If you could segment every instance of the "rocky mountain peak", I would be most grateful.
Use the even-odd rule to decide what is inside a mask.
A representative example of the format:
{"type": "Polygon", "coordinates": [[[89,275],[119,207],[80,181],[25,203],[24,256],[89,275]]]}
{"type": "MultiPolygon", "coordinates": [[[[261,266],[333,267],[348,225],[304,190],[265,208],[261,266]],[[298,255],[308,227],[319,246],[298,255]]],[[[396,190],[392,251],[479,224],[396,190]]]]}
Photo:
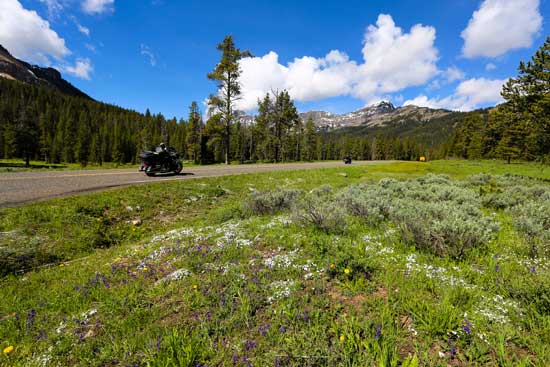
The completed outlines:
{"type": "Polygon", "coordinates": [[[62,78],[61,73],[56,69],[49,67],[44,68],[39,66],[33,65],[13,57],[7,49],[0,45],[0,77],[19,81],[27,84],[43,86],[54,89],[66,94],[91,99],[90,97],[62,78]]]}

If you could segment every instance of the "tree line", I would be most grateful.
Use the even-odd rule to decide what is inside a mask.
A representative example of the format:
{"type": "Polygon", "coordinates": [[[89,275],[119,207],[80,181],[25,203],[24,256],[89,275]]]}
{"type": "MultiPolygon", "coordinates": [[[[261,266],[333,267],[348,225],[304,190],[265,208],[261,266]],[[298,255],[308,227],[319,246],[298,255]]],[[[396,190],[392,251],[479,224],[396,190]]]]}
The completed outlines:
{"type": "Polygon", "coordinates": [[[303,122],[287,90],[273,91],[258,101],[257,115],[252,122],[234,107],[241,94],[239,60],[251,56],[250,52],[237,49],[231,36],[227,36],[217,47],[222,53],[221,60],[207,77],[216,82],[217,93],[210,96],[206,122],[196,102],[192,102],[186,119],[167,119],[161,114],[141,113],[111,105],[68,95],[46,88],[0,78],[0,158],[22,158],[28,163],[32,159],[53,163],[61,162],[100,165],[104,162],[137,163],[141,150],[153,150],[161,141],[173,147],[187,160],[202,164],[237,161],[241,163],[325,160],[341,159],[344,155],[356,159],[384,159],[415,160],[424,154],[430,158],[459,157],[468,159],[491,158],[534,160],[550,160],[550,37],[528,63],[520,63],[518,77],[510,79],[503,88],[504,103],[492,109],[472,112],[465,115],[457,125],[450,140],[436,146],[427,146],[418,139],[381,133],[364,135],[318,131],[312,119],[303,122]]]}
{"type": "Polygon", "coordinates": [[[467,159],[494,158],[504,159],[509,162],[516,159],[550,162],[550,37],[547,37],[545,43],[541,46],[527,63],[520,62],[517,78],[510,78],[503,87],[501,94],[506,102],[488,111],[469,113],[461,127],[456,130],[452,137],[445,154],[467,159]]]}

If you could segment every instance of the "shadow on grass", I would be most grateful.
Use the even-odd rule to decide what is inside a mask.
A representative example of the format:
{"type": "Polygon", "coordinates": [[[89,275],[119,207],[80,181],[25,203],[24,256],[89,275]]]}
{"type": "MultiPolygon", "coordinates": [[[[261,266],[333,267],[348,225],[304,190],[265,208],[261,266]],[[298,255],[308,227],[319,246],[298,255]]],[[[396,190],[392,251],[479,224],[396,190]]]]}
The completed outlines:
{"type": "Polygon", "coordinates": [[[24,168],[39,169],[50,168],[63,169],[68,167],[69,166],[58,164],[38,164],[32,163],[27,167],[24,162],[19,163],[17,162],[0,162],[0,169],[1,167],[12,168],[24,168]]]}

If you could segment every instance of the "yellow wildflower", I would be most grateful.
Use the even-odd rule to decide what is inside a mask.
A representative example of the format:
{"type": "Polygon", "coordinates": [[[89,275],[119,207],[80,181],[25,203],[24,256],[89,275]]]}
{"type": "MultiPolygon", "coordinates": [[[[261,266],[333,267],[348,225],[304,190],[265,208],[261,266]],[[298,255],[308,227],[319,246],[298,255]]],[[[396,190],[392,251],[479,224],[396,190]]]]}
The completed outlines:
{"type": "Polygon", "coordinates": [[[145,267],[141,270],[146,271],[150,270],[147,268],[149,267],[145,267]]]}
{"type": "Polygon", "coordinates": [[[345,336],[344,335],[340,335],[340,338],[339,338],[341,342],[345,341],[345,336]]]}
{"type": "Polygon", "coordinates": [[[5,354],[9,354],[10,353],[14,350],[14,346],[12,345],[9,346],[3,349],[3,353],[5,354]]]}
{"type": "Polygon", "coordinates": [[[334,269],[335,268],[335,264],[331,263],[330,265],[330,269],[334,269]]]}
{"type": "Polygon", "coordinates": [[[194,284],[196,285],[193,285],[193,289],[196,290],[198,289],[198,285],[194,284]]]}
{"type": "Polygon", "coordinates": [[[344,273],[346,274],[350,274],[351,270],[349,268],[345,268],[344,273]]]}
{"type": "Polygon", "coordinates": [[[66,265],[64,263],[60,263],[59,266],[59,267],[63,267],[66,265]]]}

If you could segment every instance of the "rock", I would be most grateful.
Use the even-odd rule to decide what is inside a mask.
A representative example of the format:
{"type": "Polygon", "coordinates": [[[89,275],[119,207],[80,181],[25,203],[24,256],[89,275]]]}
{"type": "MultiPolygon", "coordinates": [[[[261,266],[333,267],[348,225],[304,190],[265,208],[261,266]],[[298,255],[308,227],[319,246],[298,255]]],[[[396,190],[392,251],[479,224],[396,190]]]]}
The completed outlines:
{"type": "Polygon", "coordinates": [[[347,177],[348,175],[345,173],[339,173],[339,175],[343,177],[347,177]]]}
{"type": "Polygon", "coordinates": [[[132,222],[131,222],[133,226],[140,226],[142,224],[142,220],[140,219],[134,219],[136,220],[132,220],[132,222]]]}

